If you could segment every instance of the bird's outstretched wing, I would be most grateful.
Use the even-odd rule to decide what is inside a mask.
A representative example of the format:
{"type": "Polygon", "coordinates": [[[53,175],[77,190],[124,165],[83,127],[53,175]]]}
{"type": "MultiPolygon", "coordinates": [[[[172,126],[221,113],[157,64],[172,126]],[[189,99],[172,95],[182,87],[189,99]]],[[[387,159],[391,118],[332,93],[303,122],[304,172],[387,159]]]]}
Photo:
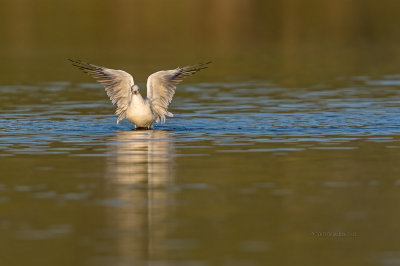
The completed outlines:
{"type": "Polygon", "coordinates": [[[149,99],[153,113],[157,116],[156,121],[157,122],[161,121],[163,124],[165,121],[165,115],[172,117],[174,115],[166,110],[167,109],[174,95],[176,87],[184,78],[190,76],[203,69],[207,68],[207,64],[212,62],[208,62],[206,63],[201,63],[196,65],[179,68],[171,70],[165,70],[154,73],[148,77],[147,82],[147,98],[149,99]]]}
{"type": "Polygon", "coordinates": [[[80,61],[77,61],[69,59],[72,63],[72,65],[80,69],[91,76],[104,86],[106,92],[113,104],[117,104],[117,108],[115,113],[119,115],[117,123],[125,117],[131,96],[131,88],[134,84],[133,77],[128,73],[124,71],[120,70],[116,70],[98,66],[80,61]]]}

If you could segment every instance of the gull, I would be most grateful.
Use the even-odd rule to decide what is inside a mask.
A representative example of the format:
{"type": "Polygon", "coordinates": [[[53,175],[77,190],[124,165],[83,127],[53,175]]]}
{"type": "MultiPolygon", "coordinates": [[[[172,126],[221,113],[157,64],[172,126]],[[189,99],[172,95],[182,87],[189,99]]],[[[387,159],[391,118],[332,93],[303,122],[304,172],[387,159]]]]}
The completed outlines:
{"type": "Polygon", "coordinates": [[[203,63],[170,70],[165,70],[159,71],[150,75],[147,80],[147,98],[143,98],[139,91],[139,86],[135,84],[132,75],[122,70],[111,69],[95,65],[78,60],[69,59],[73,65],[91,76],[104,86],[106,92],[112,103],[118,105],[115,114],[119,115],[117,120],[117,124],[125,118],[134,124],[136,128],[153,129],[153,122],[160,123],[165,123],[165,116],[173,117],[172,113],[168,111],[168,107],[175,93],[176,87],[184,78],[190,76],[203,69],[207,68],[207,64],[212,62],[203,63]]]}

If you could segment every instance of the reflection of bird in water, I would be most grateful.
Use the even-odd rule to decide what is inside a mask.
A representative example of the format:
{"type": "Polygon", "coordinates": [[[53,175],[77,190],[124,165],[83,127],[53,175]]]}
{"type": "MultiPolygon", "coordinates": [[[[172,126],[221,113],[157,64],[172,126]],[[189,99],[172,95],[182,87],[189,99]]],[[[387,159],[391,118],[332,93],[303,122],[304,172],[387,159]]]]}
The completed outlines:
{"type": "MultiPolygon", "coordinates": [[[[173,167],[174,155],[174,143],[170,132],[158,130],[126,131],[117,132],[116,141],[110,141],[110,153],[107,159],[107,180],[111,183],[107,187],[109,197],[124,203],[116,208],[109,208],[107,215],[110,227],[113,232],[121,232],[116,235],[115,244],[116,252],[135,265],[141,261],[155,260],[164,256],[167,231],[166,222],[169,213],[173,194],[164,187],[172,182],[174,177],[173,167]]],[[[113,265],[126,265],[122,263],[113,265]]]]}
{"type": "Polygon", "coordinates": [[[174,148],[170,132],[161,130],[153,130],[149,131],[119,131],[117,137],[117,142],[114,143],[110,151],[115,155],[110,157],[113,161],[108,169],[113,172],[110,181],[125,184],[133,184],[146,183],[150,185],[160,185],[168,183],[172,177],[172,172],[173,152],[174,148]]]}
{"type": "Polygon", "coordinates": [[[106,92],[113,104],[117,104],[117,108],[116,112],[119,116],[117,123],[125,117],[137,127],[149,129],[153,127],[153,121],[165,123],[165,116],[174,116],[167,109],[174,95],[176,87],[184,78],[190,76],[206,67],[210,62],[168,70],[159,71],[149,76],[147,82],[147,98],[144,99],[140,94],[138,85],[135,84],[132,76],[128,73],[124,71],[111,69],[90,64],[80,61],[76,61],[70,60],[73,65],[90,75],[105,87],[106,92]]]}

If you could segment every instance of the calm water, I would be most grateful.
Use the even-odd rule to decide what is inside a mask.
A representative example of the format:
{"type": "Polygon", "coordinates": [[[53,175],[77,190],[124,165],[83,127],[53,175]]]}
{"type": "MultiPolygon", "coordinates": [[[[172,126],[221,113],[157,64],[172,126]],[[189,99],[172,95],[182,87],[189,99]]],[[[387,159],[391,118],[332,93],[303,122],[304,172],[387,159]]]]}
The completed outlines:
{"type": "Polygon", "coordinates": [[[176,1],[169,5],[162,1],[117,1],[112,5],[92,0],[83,2],[61,1],[59,6],[48,0],[36,1],[19,0],[7,3],[0,1],[0,33],[3,37],[0,46],[0,265],[82,265],[86,266],[165,265],[205,266],[216,265],[400,265],[400,215],[398,211],[400,196],[400,33],[399,5],[394,1],[389,3],[366,1],[361,9],[357,1],[337,1],[323,4],[309,0],[307,6],[301,1],[277,1],[268,4],[263,1],[176,1]],[[70,57],[81,58],[94,63],[132,72],[144,95],[146,75],[159,70],[209,60],[214,64],[179,86],[170,109],[176,116],[148,131],[136,131],[126,120],[117,125],[113,107],[109,102],[102,87],[74,68],[65,60],[70,57]],[[166,29],[174,29],[178,33],[171,35],[166,29]]]}
{"type": "Polygon", "coordinates": [[[400,82],[396,77],[384,77],[380,80],[371,80],[367,77],[356,77],[342,82],[347,86],[326,89],[323,85],[305,89],[283,88],[271,83],[258,81],[229,83],[197,83],[180,86],[172,107],[177,116],[151,131],[134,131],[127,122],[118,125],[102,88],[96,84],[46,83],[27,86],[0,86],[2,111],[0,117],[1,141],[0,223],[2,259],[9,265],[22,265],[31,257],[30,265],[43,265],[55,261],[60,265],[126,265],[151,263],[157,265],[261,265],[269,261],[281,261],[290,264],[300,261],[321,261],[318,254],[330,251],[325,258],[337,264],[350,248],[355,251],[348,258],[355,262],[386,264],[387,260],[398,261],[400,257],[391,242],[399,238],[397,203],[400,198],[400,167],[397,161],[400,155],[400,91],[396,87],[400,82]],[[86,96],[78,97],[84,89],[86,96]],[[29,104],[24,96],[30,95],[29,104]]]}

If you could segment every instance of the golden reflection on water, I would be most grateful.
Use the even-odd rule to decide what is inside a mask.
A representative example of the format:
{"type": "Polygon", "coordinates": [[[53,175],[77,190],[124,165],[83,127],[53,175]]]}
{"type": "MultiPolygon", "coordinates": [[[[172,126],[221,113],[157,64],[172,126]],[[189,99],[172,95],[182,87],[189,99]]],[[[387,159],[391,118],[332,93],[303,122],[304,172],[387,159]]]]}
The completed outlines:
{"type": "Polygon", "coordinates": [[[153,259],[163,254],[166,232],[166,223],[168,212],[168,207],[173,200],[172,195],[164,186],[172,182],[174,178],[173,166],[174,162],[174,143],[170,132],[158,130],[150,131],[122,131],[116,133],[117,142],[112,143],[110,147],[111,154],[107,163],[107,180],[112,183],[108,188],[112,201],[122,202],[122,204],[108,209],[107,218],[112,231],[118,233],[114,247],[116,252],[130,261],[145,260],[153,259]]]}
{"type": "Polygon", "coordinates": [[[146,183],[150,186],[157,185],[163,185],[169,183],[173,176],[172,170],[174,145],[172,141],[170,132],[159,130],[154,130],[150,131],[121,131],[117,132],[117,142],[112,144],[111,151],[116,156],[111,156],[107,172],[111,173],[110,181],[120,184],[133,184],[146,183]]]}

